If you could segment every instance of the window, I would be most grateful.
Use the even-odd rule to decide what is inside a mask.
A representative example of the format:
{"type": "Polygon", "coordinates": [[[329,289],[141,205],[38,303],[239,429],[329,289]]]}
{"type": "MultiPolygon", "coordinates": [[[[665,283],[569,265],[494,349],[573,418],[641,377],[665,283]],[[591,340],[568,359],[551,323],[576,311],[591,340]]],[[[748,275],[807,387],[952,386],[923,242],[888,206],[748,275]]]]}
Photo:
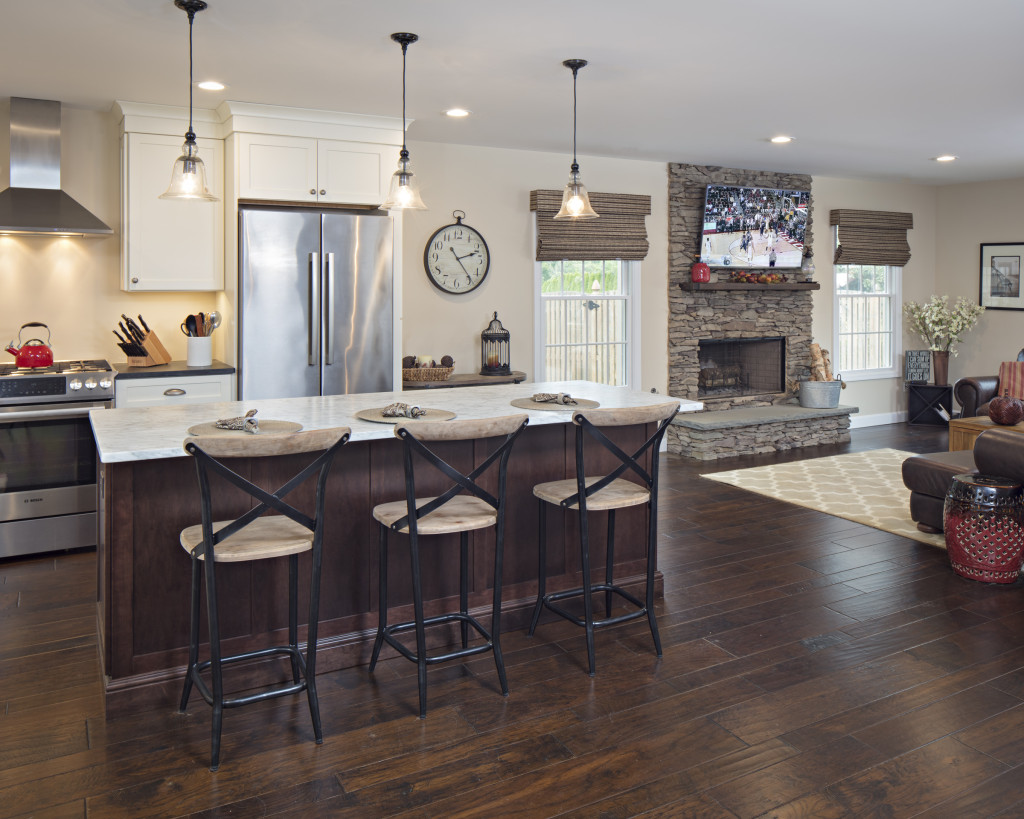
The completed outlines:
{"type": "Polygon", "coordinates": [[[592,261],[560,260],[538,262],[538,338],[535,365],[538,380],[589,380],[610,385],[633,386],[639,378],[638,365],[639,344],[634,337],[637,327],[639,262],[616,260],[592,261]]]}
{"type": "Polygon", "coordinates": [[[901,267],[882,265],[838,264],[834,266],[835,286],[835,333],[832,370],[847,380],[860,380],[898,376],[898,349],[901,336],[901,303],[899,289],[901,267]]]}

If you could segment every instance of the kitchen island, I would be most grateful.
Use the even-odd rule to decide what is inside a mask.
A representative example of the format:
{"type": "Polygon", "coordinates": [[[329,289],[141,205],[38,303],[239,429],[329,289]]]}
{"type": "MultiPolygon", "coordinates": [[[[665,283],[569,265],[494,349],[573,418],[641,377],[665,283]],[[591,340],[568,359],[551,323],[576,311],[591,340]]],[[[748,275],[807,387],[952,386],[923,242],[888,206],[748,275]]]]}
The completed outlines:
{"type": "MultiPolygon", "coordinates": [[[[455,412],[461,420],[527,412],[529,423],[510,457],[503,599],[506,629],[524,626],[536,595],[538,506],[531,489],[536,483],[574,476],[572,409],[523,411],[510,403],[538,392],[562,392],[599,402],[602,407],[635,407],[664,402],[665,396],[579,381],[352,395],[94,411],[90,414],[100,462],[99,614],[108,714],[175,703],[187,659],[189,559],[177,541],[180,530],[200,520],[195,467],[181,447],[189,427],[258,409],[260,419],[295,421],[307,429],[350,426],[353,436],[337,457],[328,484],[318,666],[320,673],[367,662],[376,628],[377,528],[370,511],[377,504],[404,496],[400,445],[390,425],[358,420],[355,413],[398,401],[455,412]]],[[[287,565],[279,560],[221,565],[221,627],[225,652],[246,651],[287,627],[284,587],[287,565]]],[[[458,536],[435,538],[422,565],[427,614],[449,607],[458,595],[458,536]]],[[[548,590],[567,588],[580,582],[574,516],[548,515],[548,590]]],[[[616,543],[616,574],[627,583],[642,583],[645,519],[641,509],[620,511],[620,532],[639,532],[616,543]]],[[[488,607],[493,532],[486,530],[470,535],[470,606],[488,607]]],[[[411,604],[411,590],[400,544],[392,543],[392,603],[399,618],[411,604]]],[[[296,470],[302,458],[282,457],[269,462],[234,462],[240,473],[271,482],[296,470]]],[[[485,459],[493,440],[448,443],[444,457],[464,469],[485,459]]],[[[611,435],[625,449],[637,448],[654,427],[617,427],[611,435]]],[[[227,492],[214,498],[215,516],[226,519],[249,508],[227,492]]],[[[260,684],[282,673],[276,662],[242,672],[241,685],[260,684]]],[[[592,527],[594,572],[603,571],[603,526],[592,527]]],[[[680,401],[684,412],[700,409],[699,402],[680,401]]],[[[447,639],[442,629],[433,639],[447,639]]]]}

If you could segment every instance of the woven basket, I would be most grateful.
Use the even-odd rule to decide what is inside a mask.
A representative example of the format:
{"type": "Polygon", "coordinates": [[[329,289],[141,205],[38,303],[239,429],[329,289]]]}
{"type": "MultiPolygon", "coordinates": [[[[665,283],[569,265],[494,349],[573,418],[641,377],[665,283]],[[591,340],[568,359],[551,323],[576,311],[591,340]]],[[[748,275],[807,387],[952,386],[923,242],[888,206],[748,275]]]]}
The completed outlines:
{"type": "Polygon", "coordinates": [[[434,367],[432,368],[403,368],[402,373],[403,381],[447,381],[454,370],[454,367],[434,367]]]}

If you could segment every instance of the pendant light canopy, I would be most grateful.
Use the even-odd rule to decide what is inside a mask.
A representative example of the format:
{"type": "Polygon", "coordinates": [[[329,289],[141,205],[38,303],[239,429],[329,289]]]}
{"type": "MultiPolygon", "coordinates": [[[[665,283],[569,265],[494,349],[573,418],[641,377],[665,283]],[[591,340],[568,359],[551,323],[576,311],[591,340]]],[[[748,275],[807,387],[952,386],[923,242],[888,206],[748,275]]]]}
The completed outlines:
{"type": "Polygon", "coordinates": [[[571,59],[563,61],[563,65],[571,70],[573,75],[573,161],[571,166],[569,179],[564,189],[561,207],[553,219],[589,219],[598,218],[599,214],[595,212],[591,206],[586,188],[580,181],[579,167],[576,158],[576,80],[579,69],[587,65],[588,61],[581,59],[571,59]]]}
{"type": "Polygon", "coordinates": [[[420,196],[417,181],[410,167],[409,152],[405,143],[406,119],[406,57],[408,46],[419,39],[416,34],[399,32],[391,34],[391,39],[401,45],[403,66],[402,73],[402,97],[403,141],[397,169],[392,178],[388,196],[381,206],[385,210],[395,209],[422,210],[426,208],[420,196]]]}
{"type": "Polygon", "coordinates": [[[189,27],[189,124],[181,154],[175,162],[169,187],[159,198],[164,199],[196,199],[210,201],[217,201],[217,197],[210,192],[207,185],[205,165],[199,157],[195,134],[192,125],[193,64],[192,57],[192,33],[194,17],[196,13],[207,8],[208,3],[203,0],[174,0],[175,6],[185,11],[188,15],[189,27]]]}

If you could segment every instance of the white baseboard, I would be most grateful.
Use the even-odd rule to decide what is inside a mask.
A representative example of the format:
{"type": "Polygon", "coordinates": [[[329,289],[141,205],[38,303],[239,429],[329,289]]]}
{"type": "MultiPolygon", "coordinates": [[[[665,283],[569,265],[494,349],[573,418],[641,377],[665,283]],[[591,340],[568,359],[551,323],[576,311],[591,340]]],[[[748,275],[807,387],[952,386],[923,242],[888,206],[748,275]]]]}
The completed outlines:
{"type": "Polygon", "coordinates": [[[898,411],[900,412],[882,413],[867,415],[856,414],[851,416],[851,429],[866,427],[899,423],[906,422],[907,418],[907,411],[898,411]]]}

